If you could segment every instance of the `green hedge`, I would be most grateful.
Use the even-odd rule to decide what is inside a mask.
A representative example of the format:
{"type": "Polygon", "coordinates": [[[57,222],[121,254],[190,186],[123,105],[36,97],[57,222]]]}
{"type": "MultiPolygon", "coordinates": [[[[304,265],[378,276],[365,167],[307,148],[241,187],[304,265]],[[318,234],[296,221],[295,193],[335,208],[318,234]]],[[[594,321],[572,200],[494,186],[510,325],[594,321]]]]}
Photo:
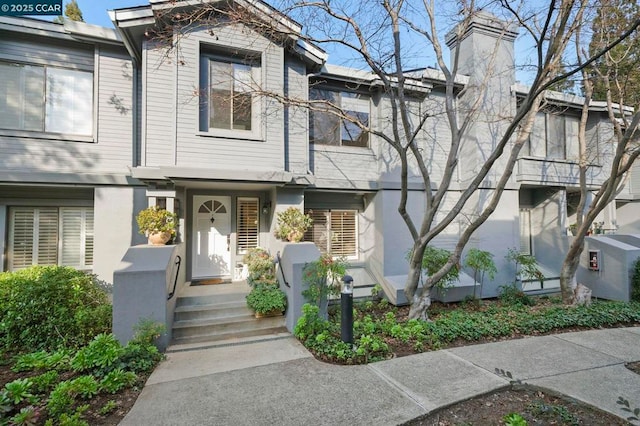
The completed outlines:
{"type": "Polygon", "coordinates": [[[70,348],[84,346],[97,334],[110,331],[112,310],[106,292],[99,286],[95,277],[70,267],[50,266],[35,266],[23,270],[0,273],[0,344],[14,352],[31,352],[37,350],[51,350],[64,347],[70,348]]]}

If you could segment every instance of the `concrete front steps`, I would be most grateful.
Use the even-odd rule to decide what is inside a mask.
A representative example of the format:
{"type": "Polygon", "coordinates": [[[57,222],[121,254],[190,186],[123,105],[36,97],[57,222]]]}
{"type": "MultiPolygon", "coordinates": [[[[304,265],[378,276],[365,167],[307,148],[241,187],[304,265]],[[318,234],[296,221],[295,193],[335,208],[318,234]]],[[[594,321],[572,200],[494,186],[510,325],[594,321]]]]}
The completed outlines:
{"type": "Polygon", "coordinates": [[[220,341],[230,339],[260,336],[285,332],[284,316],[268,317],[259,319],[255,318],[253,312],[247,308],[245,298],[247,293],[243,291],[234,293],[190,296],[184,296],[177,298],[172,331],[172,345],[177,345],[220,341]]]}

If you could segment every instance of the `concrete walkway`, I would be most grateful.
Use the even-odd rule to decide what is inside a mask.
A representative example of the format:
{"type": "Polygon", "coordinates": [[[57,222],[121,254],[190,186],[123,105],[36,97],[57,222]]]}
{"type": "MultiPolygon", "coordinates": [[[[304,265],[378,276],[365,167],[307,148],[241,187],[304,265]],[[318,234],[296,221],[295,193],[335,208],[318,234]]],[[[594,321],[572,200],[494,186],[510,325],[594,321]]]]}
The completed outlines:
{"type": "Polygon", "coordinates": [[[300,343],[288,335],[259,342],[242,342],[203,349],[181,348],[179,352],[170,353],[151,376],[136,403],[121,425],[370,425],[396,425],[443,406],[500,388],[508,384],[508,380],[495,374],[496,367],[511,372],[516,379],[562,393],[619,416],[623,415],[616,403],[619,395],[629,399],[633,407],[640,406],[640,376],[626,369],[623,363],[640,360],[640,327],[569,333],[448,349],[399,358],[362,366],[336,366],[316,361],[300,343]]]}

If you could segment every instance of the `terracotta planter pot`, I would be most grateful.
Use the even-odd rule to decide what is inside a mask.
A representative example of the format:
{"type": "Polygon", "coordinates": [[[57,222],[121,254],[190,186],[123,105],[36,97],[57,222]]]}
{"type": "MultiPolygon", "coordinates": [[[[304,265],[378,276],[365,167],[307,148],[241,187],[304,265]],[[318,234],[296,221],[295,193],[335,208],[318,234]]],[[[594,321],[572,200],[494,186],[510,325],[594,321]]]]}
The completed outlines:
{"type": "Polygon", "coordinates": [[[288,241],[296,243],[301,241],[303,239],[304,235],[304,233],[300,231],[291,231],[287,236],[288,241]]]}
{"type": "Polygon", "coordinates": [[[171,238],[171,233],[169,232],[155,232],[153,233],[149,233],[148,238],[148,244],[150,245],[154,245],[158,246],[165,245],[171,238]]]}

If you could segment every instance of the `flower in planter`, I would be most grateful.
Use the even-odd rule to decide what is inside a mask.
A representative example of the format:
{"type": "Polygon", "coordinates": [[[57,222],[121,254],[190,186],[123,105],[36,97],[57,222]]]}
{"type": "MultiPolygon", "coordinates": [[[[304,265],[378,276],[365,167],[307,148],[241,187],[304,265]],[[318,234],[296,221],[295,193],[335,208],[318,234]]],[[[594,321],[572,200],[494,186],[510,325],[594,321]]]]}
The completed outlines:
{"type": "Polygon", "coordinates": [[[176,233],[175,227],[176,229],[177,216],[173,213],[155,206],[153,206],[139,212],[136,218],[139,228],[139,233],[148,236],[150,239],[150,244],[164,244],[172,238],[176,233]],[[161,243],[155,242],[151,242],[154,236],[161,236],[160,238],[161,243]]]}
{"type": "Polygon", "coordinates": [[[258,284],[253,287],[250,293],[246,296],[247,306],[257,314],[281,313],[286,309],[287,303],[286,294],[281,290],[277,284],[258,284]]]}
{"type": "Polygon", "coordinates": [[[305,215],[300,209],[294,207],[290,207],[282,212],[277,213],[277,227],[275,231],[275,236],[280,239],[292,242],[299,242],[303,239],[305,231],[312,225],[313,220],[309,215],[305,215]]]}

